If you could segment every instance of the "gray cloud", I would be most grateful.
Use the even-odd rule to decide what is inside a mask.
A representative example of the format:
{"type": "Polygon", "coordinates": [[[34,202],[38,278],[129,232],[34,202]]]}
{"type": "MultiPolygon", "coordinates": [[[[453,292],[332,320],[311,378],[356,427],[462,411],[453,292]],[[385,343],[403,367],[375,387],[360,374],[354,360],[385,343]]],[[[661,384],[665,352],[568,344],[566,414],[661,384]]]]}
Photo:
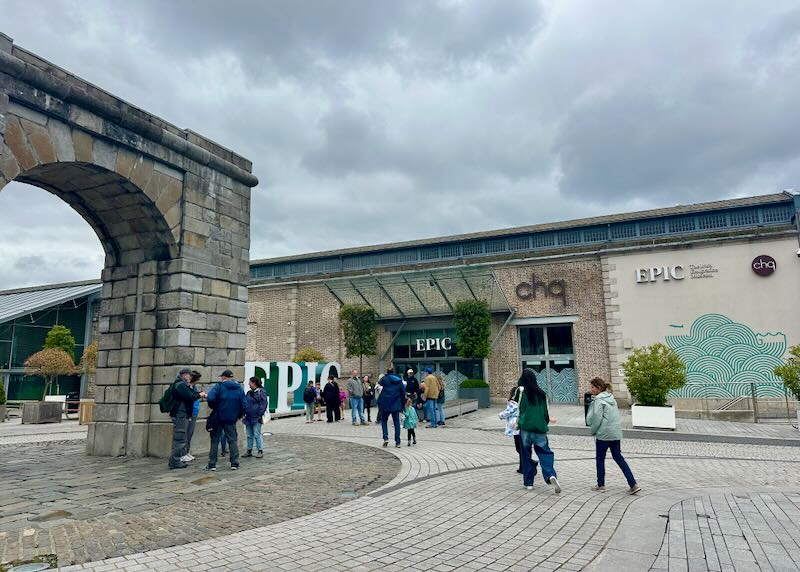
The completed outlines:
{"type": "MultiPolygon", "coordinates": [[[[31,3],[20,0],[0,0],[5,32],[27,48],[163,118],[206,135],[252,159],[262,185],[253,192],[252,258],[258,258],[496,228],[748,194],[760,194],[798,185],[800,166],[794,98],[800,79],[800,10],[790,1],[732,3],[723,0],[601,3],[508,1],[308,2],[141,2],[131,11],[97,0],[31,3]]],[[[22,230],[0,236],[4,261],[42,255],[49,267],[41,274],[19,272],[0,276],[0,288],[24,283],[98,276],[103,252],[89,227],[67,207],[45,193],[26,196],[20,190],[0,193],[0,225],[22,230]],[[42,206],[32,211],[24,200],[31,197],[42,206]]]]}

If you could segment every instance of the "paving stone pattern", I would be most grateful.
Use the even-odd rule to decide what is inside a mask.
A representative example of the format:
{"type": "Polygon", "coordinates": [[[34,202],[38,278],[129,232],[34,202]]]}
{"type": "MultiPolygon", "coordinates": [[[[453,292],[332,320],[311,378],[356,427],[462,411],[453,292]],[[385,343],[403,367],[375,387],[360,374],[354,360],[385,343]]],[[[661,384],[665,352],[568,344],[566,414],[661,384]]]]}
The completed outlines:
{"type": "Polygon", "coordinates": [[[800,495],[775,493],[771,494],[732,494],[697,497],[684,500],[670,508],[668,525],[661,550],[651,570],[655,572],[690,571],[760,571],[791,572],[800,568],[800,495]]]}
{"type": "MultiPolygon", "coordinates": [[[[560,496],[538,478],[533,491],[525,491],[516,471],[516,457],[511,440],[494,431],[476,430],[472,426],[490,422],[482,412],[449,422],[446,428],[418,430],[418,446],[386,449],[400,459],[402,466],[396,477],[382,487],[350,502],[285,522],[208,540],[84,565],[65,570],[243,570],[406,570],[420,567],[441,572],[452,570],[611,570],[619,572],[650,570],[655,564],[666,528],[669,507],[713,490],[724,496],[728,490],[751,489],[754,494],[800,496],[797,448],[639,440],[625,441],[623,449],[644,491],[637,496],[627,495],[623,477],[609,459],[606,494],[591,493],[594,477],[593,441],[586,437],[554,435],[551,439],[563,492],[560,496]],[[624,524],[646,515],[656,525],[634,530],[629,550],[619,550],[624,562],[612,565],[598,564],[610,546],[625,547],[618,534],[624,524]],[[654,548],[649,553],[640,548],[638,530],[644,530],[654,548]],[[329,559],[321,555],[319,538],[337,548],[329,559]],[[662,509],[646,504],[665,496],[671,499],[662,509]]],[[[348,424],[305,423],[297,419],[285,419],[269,424],[273,434],[325,438],[333,442],[359,443],[382,449],[378,427],[353,427],[348,424]]],[[[736,571],[753,569],[740,553],[728,552],[736,571]]]]}
{"type": "Polygon", "coordinates": [[[21,446],[0,446],[0,472],[5,478],[0,494],[0,563],[44,554],[57,553],[60,565],[86,562],[212,538],[283,521],[323,510],[374,490],[391,480],[400,468],[400,461],[382,450],[354,444],[289,436],[268,437],[264,459],[243,459],[241,471],[231,472],[221,458],[217,473],[205,473],[203,459],[198,458],[191,469],[169,472],[161,460],[90,457],[84,454],[85,443],[72,441],[21,446]]]}

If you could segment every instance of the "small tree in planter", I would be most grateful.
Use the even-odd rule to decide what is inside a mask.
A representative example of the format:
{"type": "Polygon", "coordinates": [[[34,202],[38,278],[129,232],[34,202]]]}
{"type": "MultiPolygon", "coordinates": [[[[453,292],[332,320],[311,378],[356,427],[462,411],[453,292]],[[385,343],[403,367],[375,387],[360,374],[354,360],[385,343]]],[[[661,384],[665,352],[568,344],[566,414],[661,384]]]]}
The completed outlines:
{"type": "Polygon", "coordinates": [[[657,343],[647,347],[636,348],[623,364],[627,386],[636,403],[632,407],[632,426],[675,429],[675,413],[673,408],[667,405],[667,396],[669,391],[682,388],[686,381],[686,368],[676,352],[663,344],[657,343]]]}
{"type": "Polygon", "coordinates": [[[359,372],[363,371],[363,357],[376,355],[377,351],[376,311],[371,307],[366,305],[350,304],[341,307],[339,314],[340,327],[343,334],[347,358],[359,356],[359,372]]]}
{"type": "Polygon", "coordinates": [[[60,375],[76,374],[76,367],[71,357],[61,348],[46,348],[30,356],[25,362],[26,374],[44,377],[45,382],[42,402],[32,404],[26,403],[23,408],[23,423],[60,422],[63,409],[63,403],[45,403],[44,398],[48,393],[53,382],[60,375]]]}
{"type": "Polygon", "coordinates": [[[75,349],[76,341],[69,328],[62,325],[54,325],[48,332],[44,345],[44,349],[60,348],[69,356],[71,360],[75,360],[75,349]]]}
{"type": "MultiPolygon", "coordinates": [[[[789,350],[790,356],[783,365],[775,367],[774,374],[781,379],[784,385],[793,395],[800,402],[800,345],[794,345],[789,350]]],[[[799,406],[797,411],[798,423],[798,429],[800,429],[800,408],[799,406]]]]}
{"type": "MultiPolygon", "coordinates": [[[[455,303],[454,311],[454,322],[456,334],[458,341],[458,352],[459,356],[471,359],[484,359],[489,356],[491,349],[490,341],[491,333],[491,315],[488,303],[481,300],[466,300],[455,303]]],[[[488,383],[485,389],[466,386],[462,384],[459,388],[459,397],[470,399],[479,398],[479,407],[488,407],[488,405],[483,405],[489,397],[488,383]]]]}

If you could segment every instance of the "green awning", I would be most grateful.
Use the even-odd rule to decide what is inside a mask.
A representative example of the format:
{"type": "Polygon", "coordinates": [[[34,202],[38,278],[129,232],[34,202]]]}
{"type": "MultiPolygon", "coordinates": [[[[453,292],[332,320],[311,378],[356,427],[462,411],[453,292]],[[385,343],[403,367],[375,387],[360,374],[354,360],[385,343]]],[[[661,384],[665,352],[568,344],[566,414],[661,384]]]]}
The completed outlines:
{"type": "Polygon", "coordinates": [[[381,320],[429,317],[451,315],[456,303],[463,300],[483,300],[487,302],[492,312],[511,312],[507,300],[491,270],[444,269],[431,271],[383,274],[349,279],[343,278],[327,281],[326,286],[341,304],[365,304],[371,306],[381,320]]]}

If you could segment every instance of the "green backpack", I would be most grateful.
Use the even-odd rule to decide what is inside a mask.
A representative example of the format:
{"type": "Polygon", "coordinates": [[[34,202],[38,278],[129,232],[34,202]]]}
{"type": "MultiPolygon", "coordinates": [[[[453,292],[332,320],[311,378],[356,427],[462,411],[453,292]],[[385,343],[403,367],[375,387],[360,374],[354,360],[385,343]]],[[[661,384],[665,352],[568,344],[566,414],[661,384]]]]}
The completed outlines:
{"type": "Polygon", "coordinates": [[[159,401],[159,405],[161,413],[171,413],[178,401],[175,398],[175,381],[167,387],[159,401]]]}

